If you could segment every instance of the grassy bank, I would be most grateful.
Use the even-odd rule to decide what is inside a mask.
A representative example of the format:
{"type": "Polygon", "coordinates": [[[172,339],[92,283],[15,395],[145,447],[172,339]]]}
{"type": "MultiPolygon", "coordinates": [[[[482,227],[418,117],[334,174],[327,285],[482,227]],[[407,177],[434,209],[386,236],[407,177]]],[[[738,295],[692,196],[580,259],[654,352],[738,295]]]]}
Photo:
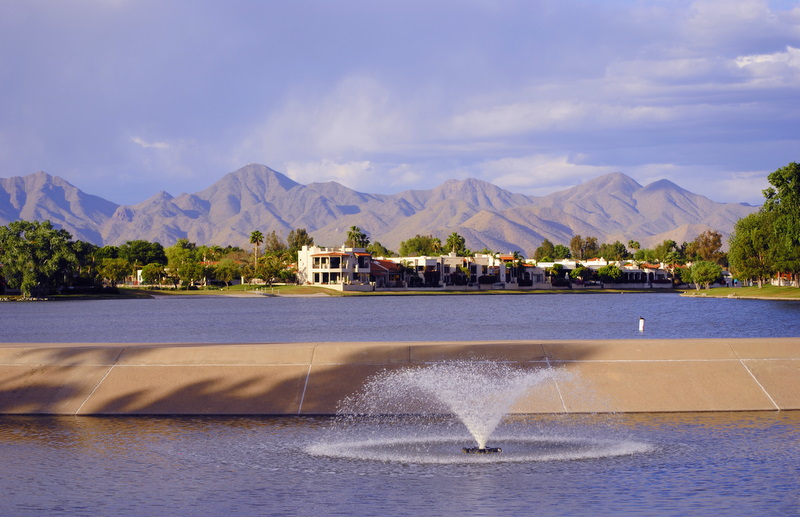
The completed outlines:
{"type": "Polygon", "coordinates": [[[692,290],[683,292],[685,296],[729,297],[731,298],[754,299],[771,299],[800,300],[800,288],[792,287],[782,287],[766,285],[762,288],[755,287],[719,288],[714,288],[710,290],[692,290]]]}

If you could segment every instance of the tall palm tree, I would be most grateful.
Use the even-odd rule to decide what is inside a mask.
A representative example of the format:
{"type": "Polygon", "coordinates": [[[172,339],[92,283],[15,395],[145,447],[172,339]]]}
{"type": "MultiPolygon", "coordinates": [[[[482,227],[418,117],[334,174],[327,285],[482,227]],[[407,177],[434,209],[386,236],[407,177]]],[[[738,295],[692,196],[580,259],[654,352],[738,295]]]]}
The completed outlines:
{"type": "Polygon", "coordinates": [[[254,268],[257,268],[258,264],[258,250],[260,245],[264,242],[264,236],[260,231],[256,230],[251,233],[250,237],[250,241],[254,246],[254,268]]]}
{"type": "Polygon", "coordinates": [[[347,238],[346,245],[356,248],[365,248],[369,245],[370,241],[369,237],[357,226],[351,226],[347,234],[347,238]]]}

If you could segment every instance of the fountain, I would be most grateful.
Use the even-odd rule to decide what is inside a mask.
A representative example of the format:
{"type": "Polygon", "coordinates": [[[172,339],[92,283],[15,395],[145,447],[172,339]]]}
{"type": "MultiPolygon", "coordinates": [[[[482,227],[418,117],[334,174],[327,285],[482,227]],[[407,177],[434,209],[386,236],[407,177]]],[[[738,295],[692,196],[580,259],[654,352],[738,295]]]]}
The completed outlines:
{"type": "Polygon", "coordinates": [[[525,396],[536,396],[536,391],[570,376],[565,372],[550,367],[534,369],[487,361],[456,361],[430,364],[382,372],[369,380],[359,392],[346,398],[340,403],[339,414],[323,440],[307,448],[307,452],[315,455],[345,458],[419,463],[514,462],[603,457],[649,451],[650,445],[627,441],[574,435],[575,433],[531,433],[532,426],[529,422],[504,425],[503,434],[494,433],[508,416],[515,403],[525,396]],[[508,446],[502,448],[496,443],[488,445],[490,439],[508,446]],[[464,441],[473,441],[474,445],[466,445],[464,441]]]}

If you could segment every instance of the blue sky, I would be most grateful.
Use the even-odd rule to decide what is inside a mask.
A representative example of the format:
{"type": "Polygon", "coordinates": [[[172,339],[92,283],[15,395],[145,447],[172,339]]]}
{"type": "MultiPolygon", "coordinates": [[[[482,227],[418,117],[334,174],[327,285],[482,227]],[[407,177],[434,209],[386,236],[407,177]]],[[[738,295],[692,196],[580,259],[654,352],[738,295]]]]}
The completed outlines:
{"type": "Polygon", "coordinates": [[[376,1],[0,0],[0,177],[21,176],[41,170],[64,178],[83,190],[126,205],[139,202],[164,189],[174,195],[199,191],[247,163],[263,163],[302,183],[334,180],[361,192],[382,193],[431,188],[451,178],[477,177],[521,194],[547,194],[610,172],[624,172],[643,184],[663,178],[718,201],[760,204],[768,173],[800,158],[800,2],[756,0],[643,1],[509,0],[376,1]]]}

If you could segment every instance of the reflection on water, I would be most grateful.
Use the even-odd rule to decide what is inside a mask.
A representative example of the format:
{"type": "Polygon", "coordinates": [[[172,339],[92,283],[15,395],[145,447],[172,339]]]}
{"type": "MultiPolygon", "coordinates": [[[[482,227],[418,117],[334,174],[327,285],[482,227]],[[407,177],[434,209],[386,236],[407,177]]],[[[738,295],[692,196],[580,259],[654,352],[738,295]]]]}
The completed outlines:
{"type": "MultiPolygon", "coordinates": [[[[620,456],[531,462],[433,464],[314,456],[305,450],[328,439],[332,420],[317,418],[196,418],[0,417],[0,456],[4,465],[0,481],[0,513],[4,515],[52,514],[83,515],[221,514],[370,515],[703,515],[727,513],[731,515],[799,515],[800,509],[800,412],[750,413],[515,416],[498,429],[498,437],[525,434],[565,438],[561,443],[548,442],[545,447],[558,448],[582,435],[597,440],[648,444],[648,450],[620,456]]],[[[371,429],[373,436],[388,436],[392,429],[371,429]]]]}

